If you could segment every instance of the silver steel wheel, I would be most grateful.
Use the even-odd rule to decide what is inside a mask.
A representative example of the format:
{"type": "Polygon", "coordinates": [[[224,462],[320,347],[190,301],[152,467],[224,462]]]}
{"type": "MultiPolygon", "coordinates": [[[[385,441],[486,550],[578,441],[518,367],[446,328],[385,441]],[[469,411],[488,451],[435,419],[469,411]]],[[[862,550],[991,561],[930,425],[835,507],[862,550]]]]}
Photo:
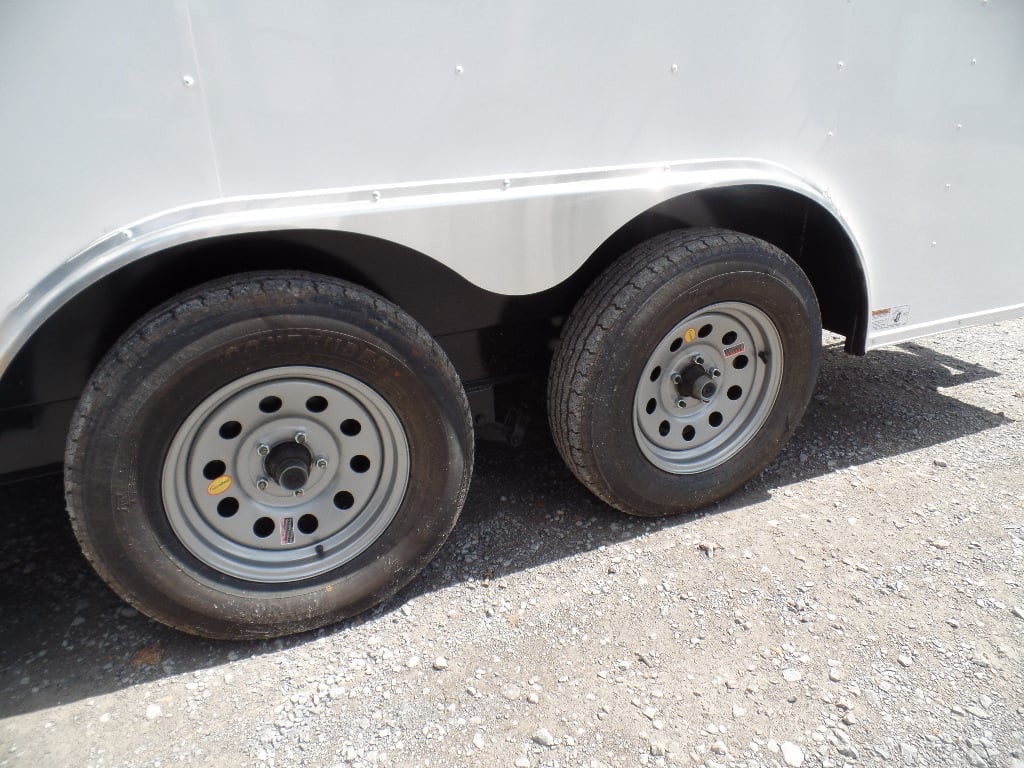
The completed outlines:
{"type": "Polygon", "coordinates": [[[360,554],[381,535],[395,517],[406,491],[410,468],[409,446],[401,422],[393,409],[374,390],[349,375],[322,368],[291,366],[260,371],[235,381],[210,395],[188,416],[172,440],[162,471],[162,495],[170,526],[186,548],[203,563],[227,575],[254,582],[277,583],[307,579],[339,567],[360,554]]]}
{"type": "Polygon", "coordinates": [[[779,392],[783,368],[783,350],[780,335],[768,315],[752,305],[739,302],[722,302],[705,307],[684,319],[659,341],[646,363],[635,393],[633,422],[636,440],[645,457],[661,470],[676,474],[692,474],[706,471],[727,462],[751,440],[770,415],[779,392]]]}

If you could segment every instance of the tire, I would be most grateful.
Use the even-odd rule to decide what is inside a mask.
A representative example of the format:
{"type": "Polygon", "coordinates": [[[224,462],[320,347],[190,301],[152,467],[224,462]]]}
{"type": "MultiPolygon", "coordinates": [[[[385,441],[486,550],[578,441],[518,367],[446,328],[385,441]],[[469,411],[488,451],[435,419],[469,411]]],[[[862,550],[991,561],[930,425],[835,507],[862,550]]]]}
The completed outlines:
{"type": "Polygon", "coordinates": [[[556,445],[569,468],[591,492],[617,509],[637,516],[662,516],[691,511],[727,496],[756,475],[775,458],[799,422],[815,386],[821,351],[820,315],[812,287],[800,268],[778,249],[758,239],[722,230],[696,229],[669,232],[638,245],[607,269],[586,292],[568,319],[553,360],[548,385],[549,420],[556,445]]]}
{"type": "Polygon", "coordinates": [[[406,314],[380,297],[343,281],[300,273],[254,273],[203,285],[156,309],[127,332],[94,372],[73,418],[65,459],[66,498],[75,534],[96,571],[122,597],[146,615],[177,629],[211,638],[272,637],[315,628],[361,612],[397,592],[431,560],[453,528],[467,494],[472,467],[473,439],[466,395],[451,364],[430,336],[406,314]]]}

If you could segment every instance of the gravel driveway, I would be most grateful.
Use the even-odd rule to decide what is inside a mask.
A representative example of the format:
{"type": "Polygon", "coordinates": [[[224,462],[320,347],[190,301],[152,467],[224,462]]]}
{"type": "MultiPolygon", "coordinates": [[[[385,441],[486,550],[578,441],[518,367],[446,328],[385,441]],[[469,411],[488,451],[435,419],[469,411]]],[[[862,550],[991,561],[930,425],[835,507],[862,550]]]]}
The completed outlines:
{"type": "Polygon", "coordinates": [[[854,358],[828,347],[817,394],[799,432],[778,461],[737,495],[697,516],[654,521],[626,518],[592,499],[563,467],[539,421],[519,450],[483,443],[468,504],[453,537],[425,573],[394,600],[353,622],[282,641],[238,644],[209,642],[173,633],[124,606],[88,569],[69,532],[57,477],[3,487],[0,543],[3,583],[0,646],[0,766],[615,766],[1024,766],[1024,320],[947,334],[854,358]]]}

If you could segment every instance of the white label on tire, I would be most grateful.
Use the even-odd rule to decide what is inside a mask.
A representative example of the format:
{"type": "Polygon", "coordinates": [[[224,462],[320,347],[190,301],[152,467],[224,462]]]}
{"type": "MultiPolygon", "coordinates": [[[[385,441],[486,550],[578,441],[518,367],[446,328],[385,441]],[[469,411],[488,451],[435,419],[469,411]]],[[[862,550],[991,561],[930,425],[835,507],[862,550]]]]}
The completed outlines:
{"type": "Polygon", "coordinates": [[[295,539],[294,530],[294,517],[284,517],[280,519],[281,544],[284,545],[294,543],[295,539]]]}

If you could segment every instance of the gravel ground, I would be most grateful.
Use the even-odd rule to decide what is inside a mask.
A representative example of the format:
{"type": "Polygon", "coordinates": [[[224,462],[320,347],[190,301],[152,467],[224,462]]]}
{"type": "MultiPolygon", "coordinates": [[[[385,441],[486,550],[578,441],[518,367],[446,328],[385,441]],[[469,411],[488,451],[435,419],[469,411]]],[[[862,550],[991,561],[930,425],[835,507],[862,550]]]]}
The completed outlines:
{"type": "Polygon", "coordinates": [[[950,334],[854,359],[829,346],[816,396],[799,432],[778,461],[739,494],[697,516],[650,522],[623,517],[588,496],[561,464],[543,427],[536,425],[520,450],[484,443],[467,508],[451,540],[426,572],[394,600],[355,621],[287,640],[240,644],[209,642],[173,633],[124,606],[88,569],[71,538],[56,477],[5,487],[0,514],[3,624],[0,642],[0,766],[164,766],[181,764],[275,766],[849,766],[876,765],[1024,767],[1024,447],[1024,320],[950,334]]]}

